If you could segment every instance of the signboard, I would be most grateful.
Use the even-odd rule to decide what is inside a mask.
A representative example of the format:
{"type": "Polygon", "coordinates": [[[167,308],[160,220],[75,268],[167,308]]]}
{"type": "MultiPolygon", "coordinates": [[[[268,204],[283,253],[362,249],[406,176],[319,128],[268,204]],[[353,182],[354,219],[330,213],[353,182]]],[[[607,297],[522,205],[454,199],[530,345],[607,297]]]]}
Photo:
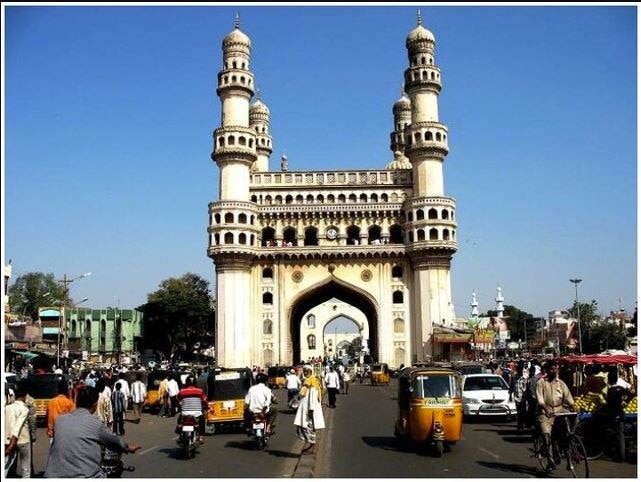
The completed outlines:
{"type": "Polygon", "coordinates": [[[477,329],[474,335],[474,342],[478,344],[481,343],[494,343],[495,331],[491,328],[487,328],[485,329],[477,329]]]}
{"type": "Polygon", "coordinates": [[[82,360],[84,361],[88,361],[89,357],[89,355],[88,351],[84,350],[83,352],[82,350],[82,360]]]}
{"type": "Polygon", "coordinates": [[[508,348],[514,350],[519,348],[519,343],[517,342],[511,342],[509,343],[508,344],[508,348]]]}

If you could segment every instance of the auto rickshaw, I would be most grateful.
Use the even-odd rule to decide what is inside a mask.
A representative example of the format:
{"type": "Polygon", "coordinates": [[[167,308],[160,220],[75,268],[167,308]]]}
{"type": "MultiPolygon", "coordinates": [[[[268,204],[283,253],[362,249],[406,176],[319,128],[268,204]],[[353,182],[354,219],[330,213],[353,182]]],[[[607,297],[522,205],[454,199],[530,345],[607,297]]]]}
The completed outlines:
{"type": "Polygon", "coordinates": [[[433,447],[435,453],[438,457],[442,456],[446,444],[453,445],[461,438],[463,417],[461,378],[456,370],[441,368],[423,368],[407,367],[399,375],[398,398],[399,413],[394,432],[402,445],[428,445],[433,447]]]}
{"type": "Polygon", "coordinates": [[[45,373],[41,374],[34,374],[28,377],[28,394],[35,399],[36,417],[37,422],[41,422],[46,421],[48,404],[50,400],[58,395],[58,386],[61,381],[69,387],[69,377],[66,375],[50,373],[45,373]]]}
{"type": "Polygon", "coordinates": [[[173,376],[176,380],[180,388],[182,388],[183,382],[182,372],[169,370],[154,370],[149,373],[147,377],[147,392],[143,407],[151,411],[161,410],[160,409],[162,402],[158,395],[158,390],[161,382],[165,377],[169,378],[173,376]]]}
{"type": "Polygon", "coordinates": [[[375,364],[371,366],[370,375],[371,385],[389,385],[390,381],[390,371],[387,363],[382,363],[380,364],[375,364]]]}
{"type": "Polygon", "coordinates": [[[288,366],[277,366],[268,368],[267,372],[268,378],[268,388],[277,388],[286,387],[286,378],[289,371],[292,367],[288,366]]]}
{"type": "Polygon", "coordinates": [[[247,368],[230,369],[220,368],[215,368],[207,375],[207,387],[208,409],[206,416],[206,434],[214,434],[219,425],[243,425],[244,421],[245,397],[251,387],[253,379],[251,370],[247,368]]]}

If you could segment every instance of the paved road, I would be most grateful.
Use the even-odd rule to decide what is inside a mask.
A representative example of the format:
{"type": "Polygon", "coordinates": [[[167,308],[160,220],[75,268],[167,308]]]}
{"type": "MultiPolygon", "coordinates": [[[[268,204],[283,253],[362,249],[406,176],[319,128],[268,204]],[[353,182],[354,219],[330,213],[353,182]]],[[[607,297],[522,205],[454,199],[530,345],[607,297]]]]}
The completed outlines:
{"type": "MultiPolygon", "coordinates": [[[[396,379],[389,387],[352,385],[349,395],[339,395],[336,409],[324,408],[328,429],[321,431],[318,455],[315,460],[310,456],[299,457],[303,443],[295,439],[292,414],[285,412],[286,390],[275,390],[279,400],[278,430],[265,451],[257,452],[244,432],[232,431],[220,432],[206,439],[195,459],[183,460],[180,456],[173,431],[175,419],[161,418],[145,413],[141,425],[126,423],[126,439],[144,446],[138,454],[125,456],[125,463],[136,466],[136,472],[123,474],[125,478],[171,478],[178,477],[235,478],[312,476],[327,478],[400,478],[404,477],[439,478],[460,477],[521,478],[542,476],[534,459],[530,457],[530,439],[516,432],[514,422],[481,422],[464,424],[463,439],[440,459],[427,454],[401,450],[393,435],[393,425],[396,414],[396,379]]],[[[628,478],[637,477],[637,464],[599,460],[590,463],[591,477],[628,478]]],[[[37,476],[44,470],[48,449],[45,431],[41,427],[36,445],[34,462],[37,476]]]]}
{"type": "MultiPolygon", "coordinates": [[[[328,410],[328,429],[325,434],[323,455],[317,462],[315,476],[337,478],[357,477],[361,478],[432,477],[439,478],[452,477],[517,478],[542,476],[537,463],[530,455],[530,437],[518,434],[514,422],[501,421],[469,423],[464,424],[463,439],[440,459],[428,454],[420,454],[415,451],[402,451],[393,434],[393,425],[397,409],[395,379],[389,387],[362,385],[352,385],[349,395],[338,396],[337,408],[328,410]]],[[[590,477],[637,477],[637,464],[617,463],[607,460],[599,460],[590,463],[590,477]]]]}

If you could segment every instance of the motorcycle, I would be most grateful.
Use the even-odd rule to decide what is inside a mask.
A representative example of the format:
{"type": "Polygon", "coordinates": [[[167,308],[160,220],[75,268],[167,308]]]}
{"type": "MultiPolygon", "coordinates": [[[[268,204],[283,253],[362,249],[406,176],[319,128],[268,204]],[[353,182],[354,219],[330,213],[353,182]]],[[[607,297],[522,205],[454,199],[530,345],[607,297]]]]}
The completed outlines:
{"type": "Polygon", "coordinates": [[[194,458],[197,447],[200,445],[198,441],[200,435],[198,418],[192,415],[181,415],[178,420],[176,429],[176,433],[179,435],[177,441],[178,444],[181,448],[186,458],[194,458]]]}
{"type": "Polygon", "coordinates": [[[265,408],[260,412],[254,413],[252,419],[252,429],[251,434],[256,443],[259,450],[263,450],[267,444],[269,437],[271,434],[271,426],[265,408]]]}
{"type": "Polygon", "coordinates": [[[133,472],[136,468],[132,466],[125,467],[122,461],[122,454],[111,450],[105,447],[101,461],[101,468],[108,478],[121,478],[123,471],[133,472]]]}

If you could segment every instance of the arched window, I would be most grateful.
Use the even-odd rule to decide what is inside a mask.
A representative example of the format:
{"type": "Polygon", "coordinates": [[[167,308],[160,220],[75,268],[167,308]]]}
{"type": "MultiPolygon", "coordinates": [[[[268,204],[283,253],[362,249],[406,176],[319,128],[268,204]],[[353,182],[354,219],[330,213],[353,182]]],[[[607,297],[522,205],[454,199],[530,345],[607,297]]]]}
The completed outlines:
{"type": "Polygon", "coordinates": [[[404,324],[405,326],[404,320],[400,318],[396,318],[394,321],[394,332],[397,333],[403,333],[404,331],[404,324]]]}
{"type": "Polygon", "coordinates": [[[402,278],[403,276],[403,268],[400,266],[396,265],[392,267],[392,278],[402,278]]]}
{"type": "Polygon", "coordinates": [[[224,239],[224,243],[227,244],[233,244],[234,242],[232,233],[225,233],[224,239]]]}
{"type": "Polygon", "coordinates": [[[347,236],[347,244],[351,244],[352,245],[356,244],[360,244],[360,228],[357,226],[351,225],[353,226],[348,227],[346,232],[347,236]]]}
{"type": "Polygon", "coordinates": [[[348,199],[349,201],[349,203],[355,203],[357,202],[357,198],[355,194],[351,194],[348,199]]]}
{"type": "Polygon", "coordinates": [[[441,136],[440,132],[437,132],[435,136],[436,137],[436,141],[440,141],[439,142],[441,141],[441,136]]]}
{"type": "Polygon", "coordinates": [[[247,218],[246,214],[242,213],[238,215],[238,223],[245,224],[247,223],[247,218]]]}
{"type": "Polygon", "coordinates": [[[384,194],[381,195],[381,202],[388,202],[388,195],[384,193],[384,194]]]}
{"type": "Polygon", "coordinates": [[[221,219],[220,214],[219,215],[218,213],[214,215],[214,219],[216,224],[220,224],[221,219]]]}
{"type": "Polygon", "coordinates": [[[407,214],[407,218],[408,222],[413,222],[413,212],[411,211],[410,210],[407,214]]]}
{"type": "Polygon", "coordinates": [[[432,141],[433,140],[433,136],[431,132],[429,131],[428,130],[425,134],[425,140],[430,141],[432,141]]]}
{"type": "Polygon", "coordinates": [[[315,315],[311,314],[307,316],[307,327],[310,328],[315,328],[315,315]]]}
{"type": "Polygon", "coordinates": [[[444,209],[441,211],[441,215],[442,219],[446,220],[449,219],[449,214],[448,210],[444,209]]]}
{"type": "Polygon", "coordinates": [[[443,240],[449,240],[450,238],[449,230],[448,229],[444,229],[443,232],[443,240]]]}
{"type": "Polygon", "coordinates": [[[256,235],[252,234],[250,236],[250,245],[253,246],[255,245],[255,236],[256,235]]]}
{"type": "Polygon", "coordinates": [[[316,348],[316,339],[315,335],[308,335],[307,339],[308,345],[308,349],[310,349],[311,350],[316,348]]]}
{"type": "Polygon", "coordinates": [[[311,204],[315,203],[314,202],[314,196],[310,194],[306,196],[306,203],[311,204]]]}
{"type": "Polygon", "coordinates": [[[265,319],[263,323],[263,334],[266,335],[272,335],[272,321],[268,319],[265,319]]]}
{"type": "Polygon", "coordinates": [[[296,203],[298,204],[302,204],[304,203],[304,199],[302,195],[297,195],[296,198],[296,203]]]}
{"type": "Polygon", "coordinates": [[[438,231],[436,228],[432,228],[429,232],[429,239],[432,240],[438,240],[438,231]]]}
{"type": "Polygon", "coordinates": [[[403,292],[399,290],[397,290],[393,292],[393,303],[396,304],[402,304],[403,302],[403,292]]]}
{"type": "Polygon", "coordinates": [[[403,242],[403,231],[402,227],[396,224],[392,225],[389,229],[390,236],[390,240],[389,240],[391,244],[402,244],[403,242]]]}
{"type": "Polygon", "coordinates": [[[251,202],[257,203],[258,199],[256,195],[252,195],[251,198],[251,202]]]}
{"type": "Polygon", "coordinates": [[[285,198],[285,204],[292,204],[293,202],[293,196],[289,195],[288,194],[285,198]]]}
{"type": "Polygon", "coordinates": [[[371,202],[376,203],[378,202],[378,195],[374,193],[374,194],[371,195],[371,202]]]}
{"type": "Polygon", "coordinates": [[[296,232],[294,228],[290,227],[287,227],[283,232],[283,240],[286,246],[296,246],[297,244],[296,236],[296,232]]]}
{"type": "Polygon", "coordinates": [[[267,227],[262,230],[262,240],[261,245],[264,246],[272,246],[276,243],[274,238],[275,234],[275,230],[271,227],[267,227]]]}
{"type": "Polygon", "coordinates": [[[225,223],[234,223],[234,218],[233,213],[226,213],[225,216],[225,223]]]}
{"type": "Polygon", "coordinates": [[[272,304],[273,302],[273,294],[269,292],[265,292],[264,294],[263,292],[262,300],[263,304],[272,304]]]}
{"type": "Polygon", "coordinates": [[[368,233],[368,244],[381,244],[381,227],[377,225],[374,225],[369,228],[368,233]]]}
{"type": "Polygon", "coordinates": [[[320,204],[324,203],[324,196],[321,194],[319,194],[316,199],[317,203],[320,204]]]}
{"type": "Polygon", "coordinates": [[[220,234],[216,233],[214,236],[214,242],[216,246],[220,245],[220,234]]]}
{"type": "Polygon", "coordinates": [[[423,229],[419,229],[417,232],[417,241],[424,241],[425,239],[425,232],[423,229]]]}
{"type": "Polygon", "coordinates": [[[271,205],[272,203],[272,197],[268,195],[264,197],[264,200],[266,205],[271,205]]]}
{"type": "Polygon", "coordinates": [[[273,279],[273,272],[272,268],[267,267],[269,268],[264,268],[262,272],[262,278],[265,279],[273,279]]]}
{"type": "Polygon", "coordinates": [[[431,219],[436,219],[438,218],[438,214],[437,210],[432,208],[428,212],[428,218],[431,219]]]}
{"type": "Polygon", "coordinates": [[[424,218],[424,212],[422,209],[418,209],[416,213],[416,219],[417,221],[425,219],[424,218]]]}
{"type": "Polygon", "coordinates": [[[239,136],[239,145],[244,146],[246,145],[246,138],[243,136],[239,136]]]}
{"type": "Polygon", "coordinates": [[[414,235],[413,231],[408,231],[408,241],[411,243],[415,242],[414,241],[414,235]]]}
{"type": "Polygon", "coordinates": [[[246,235],[245,233],[240,233],[239,236],[239,244],[240,244],[244,245],[247,244],[247,240],[246,235]]]}
{"type": "Polygon", "coordinates": [[[339,194],[338,198],[338,202],[342,204],[345,204],[346,202],[346,196],[343,194],[339,194]]]}
{"type": "Polygon", "coordinates": [[[281,205],[283,201],[282,196],[280,195],[276,195],[274,201],[276,205],[281,205]]]}
{"type": "Polygon", "coordinates": [[[90,336],[91,334],[91,320],[87,319],[85,323],[85,334],[86,336],[90,336]]]}
{"type": "Polygon", "coordinates": [[[305,231],[304,245],[307,246],[316,246],[320,243],[318,243],[317,229],[313,227],[308,227],[305,231]]]}
{"type": "Polygon", "coordinates": [[[329,194],[327,197],[327,200],[328,204],[334,204],[335,202],[335,196],[333,194],[329,194]]]}
{"type": "Polygon", "coordinates": [[[360,195],[360,202],[365,203],[367,203],[368,199],[366,194],[364,193],[360,195]]]}

